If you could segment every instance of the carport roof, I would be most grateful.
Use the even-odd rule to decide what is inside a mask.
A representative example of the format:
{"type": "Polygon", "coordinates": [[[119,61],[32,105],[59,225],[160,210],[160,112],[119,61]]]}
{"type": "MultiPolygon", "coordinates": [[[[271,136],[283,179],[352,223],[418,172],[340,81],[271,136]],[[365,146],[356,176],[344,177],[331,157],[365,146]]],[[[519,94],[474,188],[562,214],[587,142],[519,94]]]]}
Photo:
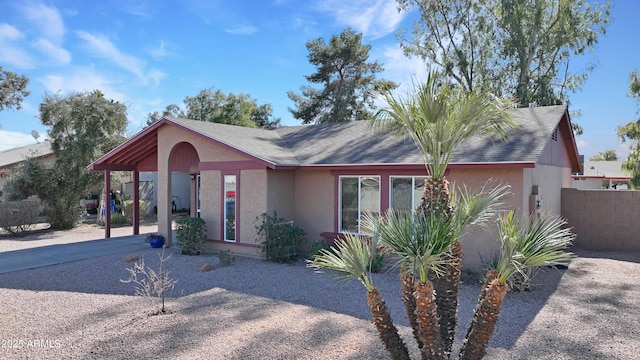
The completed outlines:
{"type": "MultiPolygon", "coordinates": [[[[367,121],[284,127],[271,130],[250,128],[170,117],[166,117],[136,135],[88,166],[89,170],[134,170],[144,159],[157,156],[157,129],[163,126],[178,126],[252,158],[270,168],[325,167],[351,167],[393,165],[422,165],[424,161],[418,147],[408,138],[399,140],[396,136],[373,131],[367,121]]],[[[558,127],[565,127],[564,134],[570,134],[570,138],[562,139],[569,149],[573,172],[580,170],[580,164],[566,105],[516,109],[515,120],[521,128],[513,132],[509,141],[505,142],[482,136],[472,137],[463,143],[453,157],[450,167],[499,166],[533,167],[538,160],[544,148],[558,127]]]]}

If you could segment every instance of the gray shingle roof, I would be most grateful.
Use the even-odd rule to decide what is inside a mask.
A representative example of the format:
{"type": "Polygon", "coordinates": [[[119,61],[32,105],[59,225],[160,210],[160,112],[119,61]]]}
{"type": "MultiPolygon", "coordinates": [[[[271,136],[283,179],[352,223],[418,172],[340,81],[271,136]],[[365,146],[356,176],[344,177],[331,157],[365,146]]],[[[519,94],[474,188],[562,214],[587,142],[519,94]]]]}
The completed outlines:
{"type": "MultiPolygon", "coordinates": [[[[273,130],[256,129],[168,117],[167,119],[203,135],[240,151],[278,166],[369,165],[377,164],[422,164],[423,160],[420,152],[410,138],[399,139],[395,136],[377,132],[370,128],[367,121],[284,127],[273,130]]],[[[485,136],[478,136],[468,139],[461,146],[452,159],[452,163],[497,163],[536,162],[544,147],[566,111],[566,105],[516,109],[515,121],[520,125],[520,129],[514,131],[508,142],[493,140],[485,136]]]]}
{"type": "Polygon", "coordinates": [[[0,168],[13,165],[21,162],[30,157],[42,157],[53,153],[50,141],[45,141],[38,143],[10,149],[2,151],[0,151],[0,168]]]}

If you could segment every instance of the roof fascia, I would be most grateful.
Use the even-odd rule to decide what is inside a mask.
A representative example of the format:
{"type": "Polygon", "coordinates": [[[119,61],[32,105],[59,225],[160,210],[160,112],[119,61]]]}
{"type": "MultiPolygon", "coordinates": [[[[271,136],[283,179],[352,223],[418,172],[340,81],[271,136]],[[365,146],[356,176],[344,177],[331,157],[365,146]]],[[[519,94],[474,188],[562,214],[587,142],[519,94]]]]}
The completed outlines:
{"type": "Polygon", "coordinates": [[[236,147],[214,138],[205,134],[201,133],[186,126],[170,120],[171,119],[166,119],[172,124],[203,138],[210,141],[213,141],[227,149],[231,151],[251,158],[258,162],[264,164],[264,167],[274,169],[277,165],[274,163],[242,150],[236,147]]]}
{"type": "Polygon", "coordinates": [[[86,168],[89,170],[97,170],[95,165],[101,165],[110,158],[114,156],[119,154],[124,151],[132,144],[136,142],[141,138],[146,136],[151,133],[157,131],[157,128],[169,122],[169,120],[163,117],[162,119],[153,124],[136,135],[118,146],[96,160],[90,164],[86,168]]]}
{"type": "Polygon", "coordinates": [[[567,146],[570,152],[569,156],[571,160],[572,166],[571,170],[573,173],[582,172],[582,168],[574,132],[573,131],[571,120],[567,105],[565,109],[564,113],[559,122],[559,126],[564,123],[567,128],[567,132],[571,136],[568,138],[563,138],[563,140],[567,146]]]}
{"type": "MultiPolygon", "coordinates": [[[[425,166],[424,162],[419,164],[363,164],[317,165],[311,165],[299,166],[298,169],[305,170],[328,170],[332,171],[341,170],[419,170],[425,170],[425,166]]],[[[448,165],[448,169],[496,169],[525,168],[535,168],[535,162],[488,162],[486,163],[453,163],[448,165]]]]}

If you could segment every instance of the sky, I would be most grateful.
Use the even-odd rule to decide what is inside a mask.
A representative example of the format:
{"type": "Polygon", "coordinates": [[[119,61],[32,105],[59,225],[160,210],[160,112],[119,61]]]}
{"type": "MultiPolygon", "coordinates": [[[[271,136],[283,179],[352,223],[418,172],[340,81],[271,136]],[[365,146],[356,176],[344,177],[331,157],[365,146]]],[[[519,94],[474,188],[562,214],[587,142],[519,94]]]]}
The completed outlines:
{"type": "MultiPolygon", "coordinates": [[[[327,41],[348,27],[363,34],[363,43],[371,45],[370,58],[382,64],[385,70],[379,77],[401,83],[401,91],[409,88],[412,80],[425,78],[428,68],[421,60],[404,56],[395,35],[399,29],[409,29],[419,15],[416,10],[398,15],[394,0],[205,0],[153,1],[149,0],[59,1],[2,0],[0,16],[0,67],[27,76],[30,80],[27,90],[32,93],[24,101],[21,110],[0,111],[0,151],[34,143],[33,129],[45,138],[47,129],[38,118],[38,107],[45,94],[64,94],[100,89],[106,97],[125,103],[128,108],[128,134],[133,135],[144,127],[148,113],[163,110],[167,104],[181,104],[185,96],[194,96],[202,89],[213,88],[228,92],[250,94],[260,104],[270,103],[283,125],[301,125],[288,111],[293,104],[287,96],[288,91],[300,92],[300,87],[309,83],[303,78],[316,70],[308,61],[307,41],[321,37],[327,41]]],[[[576,138],[579,152],[587,157],[612,148],[624,159],[628,153],[628,144],[622,144],[617,140],[616,127],[638,119],[639,104],[628,96],[628,78],[633,69],[640,68],[640,39],[637,35],[637,20],[640,14],[640,2],[633,0],[613,0],[612,21],[592,54],[572,60],[571,67],[596,66],[579,92],[569,94],[571,109],[583,115],[571,119],[584,127],[584,134],[576,138]]]]}

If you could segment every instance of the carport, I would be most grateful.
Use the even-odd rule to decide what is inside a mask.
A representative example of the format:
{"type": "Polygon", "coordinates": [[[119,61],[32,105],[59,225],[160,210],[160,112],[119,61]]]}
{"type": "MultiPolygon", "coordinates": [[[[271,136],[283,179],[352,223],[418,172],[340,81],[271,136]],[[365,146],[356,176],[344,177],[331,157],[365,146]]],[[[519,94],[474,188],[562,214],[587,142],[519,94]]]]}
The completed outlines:
{"type": "MultiPolygon", "coordinates": [[[[139,190],[140,180],[140,172],[157,172],[157,186],[155,190],[158,196],[157,209],[158,233],[164,236],[166,246],[171,246],[172,238],[172,210],[171,171],[197,171],[198,161],[198,154],[191,144],[184,142],[173,144],[168,144],[164,147],[158,143],[158,130],[168,122],[164,118],[145,129],[89,165],[87,169],[91,171],[104,171],[104,190],[103,199],[109,199],[109,193],[111,186],[111,171],[131,171],[133,187],[133,235],[139,234],[140,222],[139,190]],[[161,153],[166,155],[158,157],[159,147],[161,153]]],[[[111,211],[105,211],[105,238],[111,238],[111,211]]],[[[194,184],[192,175],[191,187],[193,191],[194,184]]]]}

